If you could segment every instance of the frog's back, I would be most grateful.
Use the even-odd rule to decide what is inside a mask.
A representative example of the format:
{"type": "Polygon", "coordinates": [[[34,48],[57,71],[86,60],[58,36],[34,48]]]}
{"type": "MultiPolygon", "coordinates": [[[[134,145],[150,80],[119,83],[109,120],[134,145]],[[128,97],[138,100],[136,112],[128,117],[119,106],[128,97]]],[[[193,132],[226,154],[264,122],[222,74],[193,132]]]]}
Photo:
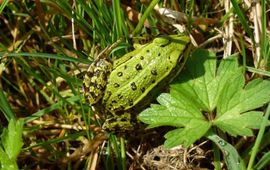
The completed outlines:
{"type": "Polygon", "coordinates": [[[190,40],[188,36],[182,35],[172,35],[174,36],[163,37],[154,39],[154,41],[140,49],[136,49],[136,50],[123,56],[130,58],[130,59],[117,65],[110,74],[107,85],[105,95],[103,99],[103,103],[108,110],[115,112],[121,110],[127,110],[133,107],[137,104],[142,102],[152,90],[171,74],[176,74],[175,68],[179,63],[182,58],[182,54],[190,40]]]}

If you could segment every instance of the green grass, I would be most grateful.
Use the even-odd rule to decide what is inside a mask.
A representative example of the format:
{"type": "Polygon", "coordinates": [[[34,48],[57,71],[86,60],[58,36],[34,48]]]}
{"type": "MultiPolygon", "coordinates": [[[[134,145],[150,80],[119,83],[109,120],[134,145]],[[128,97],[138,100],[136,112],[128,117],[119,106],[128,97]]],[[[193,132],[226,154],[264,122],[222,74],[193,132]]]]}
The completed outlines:
{"type": "MultiPolygon", "coordinates": [[[[231,47],[232,54],[238,54],[239,63],[245,70],[244,76],[246,84],[256,78],[269,79],[270,73],[268,68],[270,51],[269,38],[269,1],[261,1],[262,17],[258,20],[262,25],[256,33],[253,17],[255,14],[251,7],[244,6],[244,2],[232,0],[232,9],[225,11],[223,1],[170,1],[162,1],[154,0],[150,3],[130,2],[115,0],[110,3],[104,0],[88,1],[79,0],[75,1],[46,0],[36,1],[11,1],[3,0],[0,5],[0,127],[0,132],[12,122],[19,118],[23,118],[24,122],[23,133],[23,146],[19,155],[15,154],[11,160],[16,170],[15,160],[19,168],[30,169],[43,168],[54,169],[58,168],[71,169],[86,169],[90,167],[104,169],[129,169],[131,165],[141,169],[144,157],[152,149],[164,143],[163,135],[169,131],[164,128],[131,132],[134,136],[125,134],[121,136],[110,134],[101,130],[105,115],[98,115],[84,99],[82,85],[84,75],[89,65],[101,51],[121,38],[124,40],[114,49],[110,57],[117,58],[132,50],[134,42],[144,40],[146,36],[152,38],[160,35],[177,34],[177,30],[163,14],[157,15],[155,5],[183,13],[177,19],[185,16],[185,21],[179,25],[185,25],[186,33],[193,36],[198,45],[220,34],[224,35],[231,15],[235,17],[232,22],[234,39],[231,47]],[[133,13],[133,18],[127,16],[127,5],[133,13]]],[[[210,153],[211,159],[201,161],[209,168],[211,163],[215,164],[215,168],[220,169],[226,163],[230,168],[230,159],[222,156],[222,152],[236,152],[241,159],[240,163],[243,169],[261,169],[269,167],[270,155],[268,151],[270,131],[266,120],[262,122],[260,129],[252,131],[254,136],[244,138],[225,133],[217,129],[212,131],[228,143],[228,148],[214,145],[215,139],[203,144],[207,139],[201,137],[195,140],[194,146],[201,148],[205,153],[210,153]]],[[[203,48],[211,50],[217,55],[219,64],[224,52],[224,39],[218,38],[207,43],[203,48]]],[[[256,109],[264,114],[263,120],[269,119],[269,110],[265,105],[256,109]]],[[[1,152],[4,156],[8,151],[2,146],[7,144],[0,140],[1,152]]],[[[250,99],[257,101],[264,100],[259,97],[250,99]]],[[[187,166],[194,167],[189,161],[187,166]]],[[[1,161],[0,168],[4,169],[1,161]]]]}

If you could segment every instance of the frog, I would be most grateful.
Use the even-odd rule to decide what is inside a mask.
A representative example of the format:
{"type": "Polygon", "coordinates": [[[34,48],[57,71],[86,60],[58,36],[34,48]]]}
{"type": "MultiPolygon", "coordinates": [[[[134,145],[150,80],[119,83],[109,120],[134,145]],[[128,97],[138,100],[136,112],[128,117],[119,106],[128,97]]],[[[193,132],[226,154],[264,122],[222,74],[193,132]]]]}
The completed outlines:
{"type": "MultiPolygon", "coordinates": [[[[83,83],[85,91],[85,95],[88,102],[93,108],[93,109],[102,114],[110,115],[108,121],[104,125],[105,129],[109,129],[111,131],[116,131],[113,129],[132,129],[134,120],[142,108],[151,103],[151,99],[158,90],[167,85],[177,76],[182,69],[187,58],[188,58],[190,49],[190,38],[185,34],[177,34],[157,37],[151,42],[141,45],[137,45],[136,49],[115,60],[111,60],[107,55],[112,48],[95,59],[95,60],[89,67],[84,78],[83,83]]],[[[116,47],[117,44],[111,45],[116,47]]]]}

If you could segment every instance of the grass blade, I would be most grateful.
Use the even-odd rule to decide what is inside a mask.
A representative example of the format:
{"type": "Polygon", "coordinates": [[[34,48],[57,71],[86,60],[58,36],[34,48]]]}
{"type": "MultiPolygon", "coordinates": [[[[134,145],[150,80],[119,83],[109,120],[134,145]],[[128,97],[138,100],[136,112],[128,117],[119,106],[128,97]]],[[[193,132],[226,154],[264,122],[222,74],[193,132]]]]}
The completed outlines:
{"type": "Polygon", "coordinates": [[[263,135],[265,131],[265,129],[268,124],[268,120],[270,113],[270,104],[268,104],[267,110],[262,123],[258,134],[256,139],[255,144],[252,150],[251,156],[249,162],[247,170],[251,170],[253,166],[256,156],[258,152],[261,141],[262,141],[263,135]]]}
{"type": "Polygon", "coordinates": [[[146,19],[150,14],[154,7],[159,1],[160,0],[153,0],[148,7],[142,16],[138,24],[134,30],[133,30],[132,34],[135,35],[139,33],[143,26],[144,22],[146,19]]]}
{"type": "Polygon", "coordinates": [[[245,19],[245,17],[238,4],[238,1],[234,0],[231,0],[231,2],[234,8],[234,10],[238,16],[241,23],[244,29],[252,40],[254,45],[255,39],[254,41],[254,37],[250,28],[249,24],[247,23],[247,19],[245,19]]]}
{"type": "Polygon", "coordinates": [[[10,0],[4,0],[1,5],[0,8],[0,12],[1,14],[4,8],[5,8],[9,1],[10,0]]]}
{"type": "Polygon", "coordinates": [[[16,115],[15,114],[11,108],[4,94],[2,89],[0,87],[0,109],[1,111],[4,115],[8,121],[12,119],[16,119],[16,115]]]}

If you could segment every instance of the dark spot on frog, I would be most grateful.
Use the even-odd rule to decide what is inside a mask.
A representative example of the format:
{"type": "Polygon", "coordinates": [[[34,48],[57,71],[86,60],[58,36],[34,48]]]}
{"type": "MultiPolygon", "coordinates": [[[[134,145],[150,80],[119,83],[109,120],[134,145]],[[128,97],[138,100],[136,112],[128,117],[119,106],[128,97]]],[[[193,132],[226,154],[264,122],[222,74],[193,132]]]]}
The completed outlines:
{"type": "Polygon", "coordinates": [[[127,65],[124,65],[124,69],[127,69],[127,65]]]}
{"type": "Polygon", "coordinates": [[[160,54],[162,53],[158,53],[158,56],[162,55],[160,54]]]}
{"type": "Polygon", "coordinates": [[[125,117],[121,117],[119,120],[119,121],[124,122],[128,121],[129,120],[125,117]]]}
{"type": "Polygon", "coordinates": [[[144,79],[147,79],[147,76],[145,76],[144,79]]]}
{"type": "Polygon", "coordinates": [[[135,83],[136,82],[133,82],[129,85],[131,85],[131,88],[134,92],[137,88],[137,87],[135,83]]]}
{"type": "Polygon", "coordinates": [[[109,96],[113,93],[111,91],[107,91],[107,93],[109,96]]]}
{"type": "Polygon", "coordinates": [[[129,59],[130,59],[134,56],[130,56],[129,59]]]}
{"type": "Polygon", "coordinates": [[[124,74],[121,72],[119,72],[117,73],[118,77],[120,77],[124,74]]]}
{"type": "Polygon", "coordinates": [[[139,57],[141,58],[139,59],[144,60],[144,57],[142,56],[139,57]]]}
{"type": "Polygon", "coordinates": [[[104,91],[106,86],[101,86],[100,90],[104,91]]]}
{"type": "MultiPolygon", "coordinates": [[[[119,108],[119,110],[124,110],[125,108],[122,104],[119,108]]],[[[116,112],[117,115],[121,115],[121,112],[116,112]]]]}
{"type": "Polygon", "coordinates": [[[108,107],[109,110],[112,110],[112,107],[108,107]]]}
{"type": "Polygon", "coordinates": [[[116,100],[112,100],[112,103],[116,104],[118,102],[116,100]]]}
{"type": "Polygon", "coordinates": [[[94,72],[97,77],[101,76],[100,75],[100,71],[101,72],[98,68],[97,70],[94,71],[96,72],[94,72]]]}
{"type": "Polygon", "coordinates": [[[86,75],[89,77],[93,77],[94,73],[90,71],[89,71],[85,73],[87,74],[86,75]]]}
{"type": "Polygon", "coordinates": [[[142,68],[141,64],[136,64],[135,69],[138,70],[142,70],[142,68]]]}
{"type": "Polygon", "coordinates": [[[169,70],[169,67],[167,65],[166,70],[169,70]]]}
{"type": "Polygon", "coordinates": [[[156,69],[152,69],[151,72],[152,75],[156,76],[157,74],[157,70],[156,69]]]}
{"type": "Polygon", "coordinates": [[[153,81],[150,83],[154,84],[155,82],[155,80],[151,80],[153,81]]]}
{"type": "Polygon", "coordinates": [[[118,99],[122,99],[120,98],[124,97],[120,94],[116,95],[118,96],[118,99]]]}
{"type": "Polygon", "coordinates": [[[114,87],[116,88],[120,86],[118,83],[114,83],[114,87]]]}
{"type": "Polygon", "coordinates": [[[95,96],[97,95],[93,92],[90,92],[90,96],[95,96]]]}
{"type": "Polygon", "coordinates": [[[102,88],[102,86],[98,84],[95,84],[95,88],[100,89],[102,88]]]}
{"type": "Polygon", "coordinates": [[[161,158],[159,156],[155,156],[153,159],[153,160],[158,161],[160,161],[161,158]]]}
{"type": "Polygon", "coordinates": [[[97,88],[96,85],[97,87],[97,83],[93,82],[92,82],[88,85],[91,87],[97,88]]]}
{"type": "Polygon", "coordinates": [[[151,51],[150,50],[146,50],[147,53],[151,51]]]}
{"type": "Polygon", "coordinates": [[[91,81],[90,81],[88,86],[91,86],[89,87],[94,86],[97,84],[95,83],[91,81]]]}
{"type": "Polygon", "coordinates": [[[83,86],[84,91],[87,92],[90,90],[89,86],[83,86]]]}
{"type": "Polygon", "coordinates": [[[132,106],[133,105],[133,101],[134,100],[130,99],[127,101],[129,102],[129,106],[132,106]]]}
{"type": "Polygon", "coordinates": [[[145,88],[143,86],[141,89],[142,94],[143,93],[145,92],[145,88]]]}

